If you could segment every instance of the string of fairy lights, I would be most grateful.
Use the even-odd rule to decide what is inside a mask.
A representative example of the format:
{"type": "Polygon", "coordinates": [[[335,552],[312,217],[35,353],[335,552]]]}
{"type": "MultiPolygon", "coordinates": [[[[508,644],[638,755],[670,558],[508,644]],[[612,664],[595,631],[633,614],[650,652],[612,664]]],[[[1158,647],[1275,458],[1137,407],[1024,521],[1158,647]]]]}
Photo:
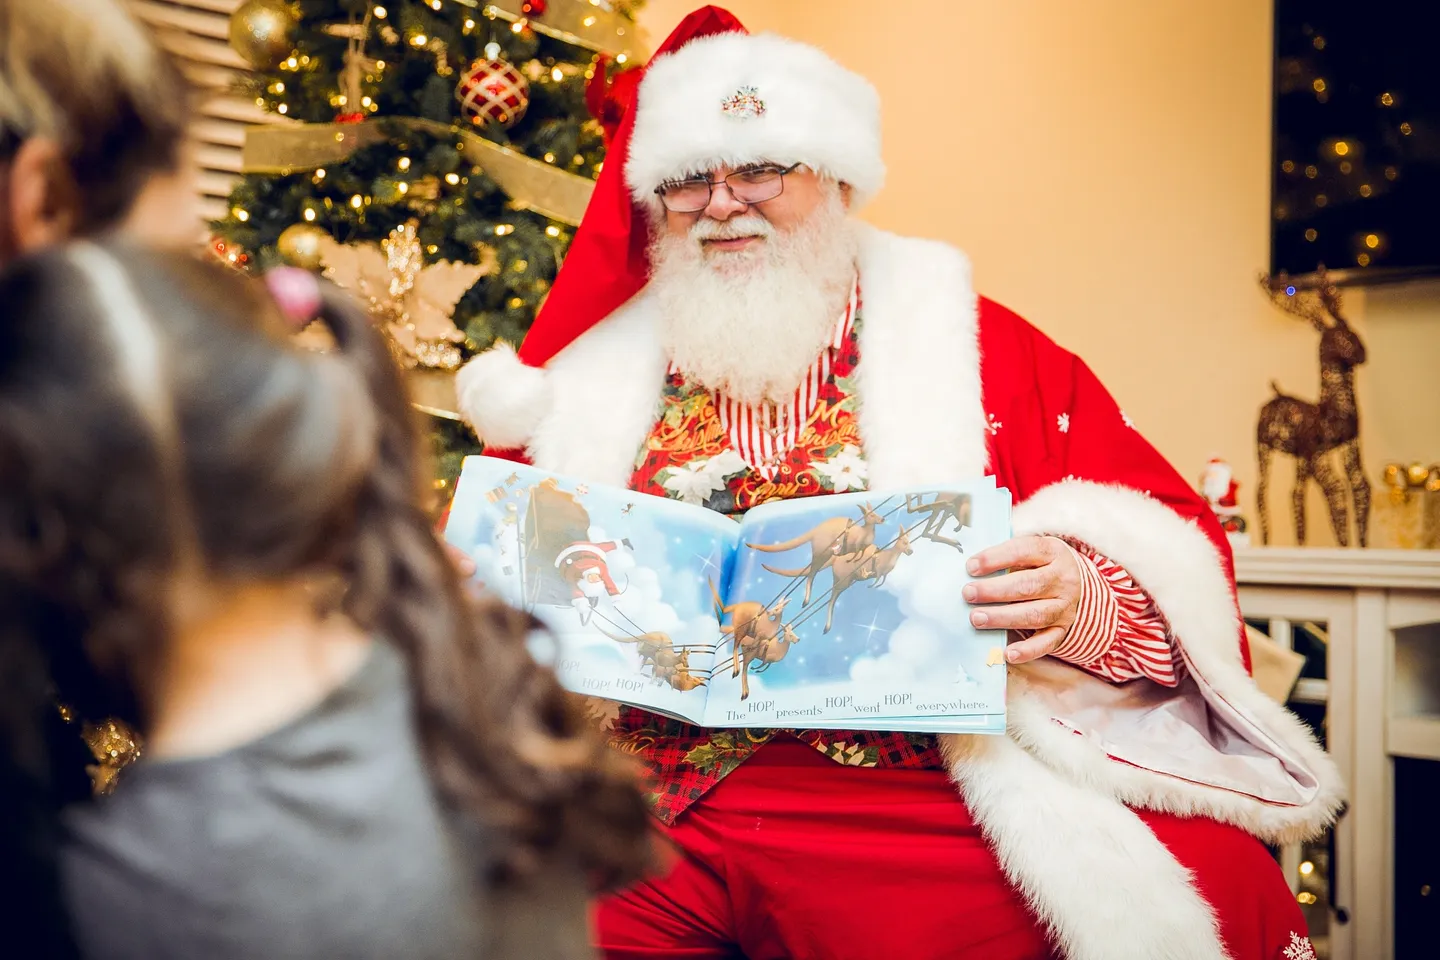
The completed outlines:
{"type": "MultiPolygon", "coordinates": [[[[1309,50],[1280,57],[1277,73],[1277,107],[1281,139],[1287,142],[1277,159],[1276,196],[1273,214],[1277,224],[1306,223],[1300,235],[1308,246],[1336,239],[1324,235],[1328,230],[1343,229],[1350,265],[1362,268],[1383,264],[1392,242],[1380,225],[1386,217],[1377,209],[1366,205],[1391,192],[1404,174],[1394,146],[1413,139],[1417,129],[1407,111],[1406,93],[1398,88],[1371,90],[1381,144],[1356,134],[1306,141],[1293,129],[1287,129],[1287,119],[1297,128],[1321,124],[1301,101],[1309,97],[1315,106],[1330,105],[1341,88],[1351,97],[1347,108],[1354,113],[1354,81],[1336,77],[1322,62],[1322,52],[1335,49],[1322,31],[1308,24],[1301,28],[1309,50]],[[1323,213],[1344,207],[1353,211],[1373,210],[1372,214],[1348,218],[1348,223],[1331,217],[1332,226],[1317,222],[1323,213]],[[1312,158],[1296,156],[1313,149],[1312,158]],[[1370,227],[1354,225],[1369,220],[1370,227]],[[1374,155],[1389,153],[1377,161],[1374,155]]],[[[1332,127],[1346,123],[1346,118],[1333,118],[1323,123],[1332,127]]]]}

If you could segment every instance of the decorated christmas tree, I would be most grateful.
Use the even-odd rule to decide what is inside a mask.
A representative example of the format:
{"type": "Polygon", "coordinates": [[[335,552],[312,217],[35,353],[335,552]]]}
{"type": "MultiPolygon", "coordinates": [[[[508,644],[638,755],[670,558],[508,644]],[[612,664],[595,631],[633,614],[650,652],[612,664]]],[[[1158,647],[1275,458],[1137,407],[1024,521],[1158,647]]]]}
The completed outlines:
{"type": "Polygon", "coordinates": [[[547,293],[603,163],[607,132],[619,118],[614,79],[639,58],[633,16],[643,0],[245,0],[231,20],[231,43],[253,67],[245,90],[277,120],[248,130],[244,150],[244,174],[231,195],[229,216],[213,225],[217,255],[251,269],[286,263],[322,272],[368,304],[391,341],[397,362],[410,371],[418,405],[433,415],[442,484],[456,476],[461,456],[475,451],[474,439],[454,415],[453,372],[468,356],[500,339],[518,344],[547,293]]]}

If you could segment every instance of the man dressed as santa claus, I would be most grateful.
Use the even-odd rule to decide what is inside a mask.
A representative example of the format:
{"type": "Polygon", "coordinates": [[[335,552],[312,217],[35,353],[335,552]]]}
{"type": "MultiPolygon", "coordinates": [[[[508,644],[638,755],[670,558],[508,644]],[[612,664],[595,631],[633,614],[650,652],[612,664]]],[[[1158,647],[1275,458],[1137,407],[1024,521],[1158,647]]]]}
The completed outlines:
{"type": "Polygon", "coordinates": [[[461,403],[485,443],[558,473],[739,513],[767,500],[861,489],[904,490],[989,474],[1015,494],[1015,540],[968,558],[976,582],[956,583],[975,626],[1009,629],[1008,737],[788,730],[710,731],[627,708],[611,723],[612,740],[646,765],[658,827],[681,853],[668,873],[599,905],[596,936],[607,958],[1025,959],[1288,960],[1313,956],[1296,902],[1266,847],[1321,833],[1341,804],[1338,772],[1305,727],[1254,687],[1233,591],[1230,551],[1210,509],[1143,438],[1088,368],[1012,312],[976,294],[965,254],[942,243],[888,235],[854,219],[883,181],[878,97],[870,84],[813,48],[775,36],[751,36],[726,12],[707,7],[684,21],[645,70],[561,275],[519,353],[500,346],[473,360],[460,374],[461,403]]]}

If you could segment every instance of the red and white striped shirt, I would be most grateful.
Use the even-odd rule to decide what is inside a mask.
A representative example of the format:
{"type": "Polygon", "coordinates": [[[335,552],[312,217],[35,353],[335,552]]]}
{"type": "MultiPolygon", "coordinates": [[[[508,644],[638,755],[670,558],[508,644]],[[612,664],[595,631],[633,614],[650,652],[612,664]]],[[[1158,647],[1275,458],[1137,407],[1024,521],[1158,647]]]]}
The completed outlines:
{"type": "Polygon", "coordinates": [[[1175,687],[1184,673],[1167,626],[1152,600],[1136,583],[1124,568],[1081,543],[1069,542],[1081,569],[1081,588],[1076,620],[1052,655],[1116,683],[1145,677],[1167,687],[1175,687]]]}
{"type": "MultiPolygon", "coordinates": [[[[834,355],[849,339],[860,303],[858,278],[853,284],[847,304],[837,321],[830,341],[807,373],[788,405],[764,404],[756,406],[741,403],[712,390],[712,395],[721,425],[725,431],[731,447],[745,463],[768,480],[773,478],[786,454],[798,444],[803,430],[813,415],[819,402],[821,389],[829,378],[834,355]]],[[[678,371],[672,361],[669,371],[672,375],[678,371]]]]}

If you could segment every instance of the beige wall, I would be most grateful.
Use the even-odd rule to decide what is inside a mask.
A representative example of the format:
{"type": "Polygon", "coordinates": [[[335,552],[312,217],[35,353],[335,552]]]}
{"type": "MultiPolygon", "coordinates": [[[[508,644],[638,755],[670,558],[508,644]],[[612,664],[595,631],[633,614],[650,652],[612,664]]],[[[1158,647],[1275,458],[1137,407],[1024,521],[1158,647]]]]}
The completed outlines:
{"type": "MultiPolygon", "coordinates": [[[[816,44],[875,83],[883,99],[889,183],[864,216],[882,228],[951,240],[970,252],[979,290],[1020,312],[1092,365],[1144,432],[1186,477],[1197,477],[1207,457],[1216,452],[1233,462],[1248,502],[1254,494],[1253,425],[1271,379],[1307,399],[1319,390],[1315,332],[1269,306],[1254,282],[1267,257],[1270,5],[1249,0],[1090,0],[917,0],[899,5],[857,0],[735,0],[727,5],[753,31],[773,29],[816,44]]],[[[1386,458],[1440,460],[1440,410],[1435,383],[1440,357],[1440,286],[1352,294],[1349,310],[1371,353],[1359,379],[1365,464],[1374,483],[1386,458]]],[[[692,0],[650,0],[641,19],[654,48],[695,4],[692,0]]],[[[1311,543],[1332,543],[1318,494],[1312,494],[1311,543]]],[[[1271,506],[1279,543],[1293,541],[1284,510],[1271,506]]],[[[1289,500],[1289,470],[1282,467],[1272,502],[1289,500]]]]}

